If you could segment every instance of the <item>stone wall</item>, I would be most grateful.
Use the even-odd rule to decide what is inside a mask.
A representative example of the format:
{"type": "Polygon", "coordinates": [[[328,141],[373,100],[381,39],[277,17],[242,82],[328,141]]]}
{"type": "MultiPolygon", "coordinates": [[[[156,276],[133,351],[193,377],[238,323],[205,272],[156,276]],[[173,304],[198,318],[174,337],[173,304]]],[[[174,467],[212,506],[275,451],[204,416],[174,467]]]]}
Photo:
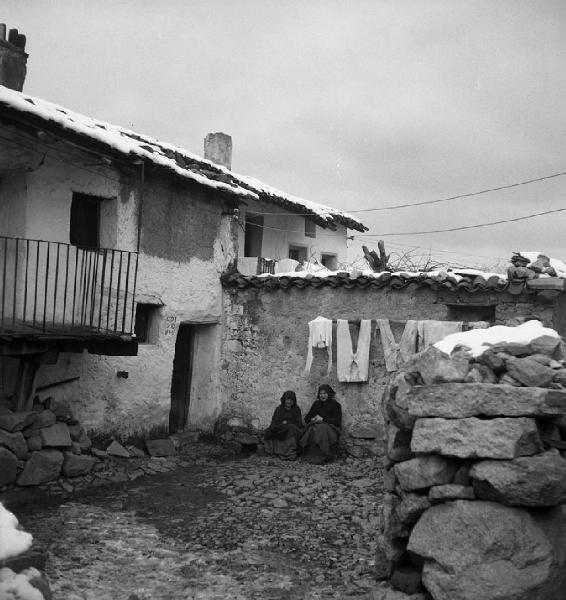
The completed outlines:
{"type": "MultiPolygon", "coordinates": [[[[223,404],[223,415],[242,418],[249,423],[259,419],[259,429],[266,428],[284,390],[291,389],[296,392],[299,406],[305,413],[315,399],[318,384],[328,383],[337,391],[337,398],[342,405],[346,427],[360,423],[381,421],[378,400],[389,381],[382,344],[375,328],[375,318],[389,319],[396,339],[400,338],[407,320],[473,320],[474,306],[495,306],[496,323],[507,323],[528,317],[536,317],[548,325],[552,325],[552,303],[523,296],[513,296],[503,293],[458,293],[437,292],[425,286],[412,285],[401,290],[389,289],[332,287],[316,288],[306,284],[304,288],[295,288],[271,290],[267,288],[224,289],[224,333],[221,369],[222,384],[226,392],[223,404]],[[304,373],[308,344],[308,322],[320,315],[333,320],[344,319],[354,322],[363,319],[373,319],[369,363],[369,381],[362,383],[339,383],[336,376],[336,340],[334,323],[332,371],[327,375],[327,349],[314,349],[314,361],[309,373],[304,373]],[[469,311],[455,310],[454,306],[468,307],[469,311]]],[[[351,335],[355,347],[359,325],[351,323],[351,335]]]]}
{"type": "Polygon", "coordinates": [[[473,359],[459,349],[449,356],[433,348],[415,356],[396,377],[382,400],[387,432],[384,484],[383,530],[380,538],[378,563],[384,566],[380,576],[388,578],[393,587],[408,594],[423,590],[435,600],[463,600],[497,598],[508,600],[559,600],[564,597],[566,548],[566,428],[565,347],[561,339],[544,336],[528,345],[506,344],[492,349],[473,359]]]}

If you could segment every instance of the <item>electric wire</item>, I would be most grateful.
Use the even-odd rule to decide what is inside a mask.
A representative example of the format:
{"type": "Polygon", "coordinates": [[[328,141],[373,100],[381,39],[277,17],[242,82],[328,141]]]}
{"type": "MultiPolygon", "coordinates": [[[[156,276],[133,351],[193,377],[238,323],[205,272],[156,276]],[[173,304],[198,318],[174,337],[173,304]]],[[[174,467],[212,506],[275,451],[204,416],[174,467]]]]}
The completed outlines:
{"type": "Polygon", "coordinates": [[[440,233],[458,231],[481,228],[520,221],[565,211],[566,207],[555,209],[508,219],[486,223],[449,228],[443,229],[423,231],[401,232],[392,232],[372,234],[357,234],[351,237],[357,238],[368,237],[368,236],[375,237],[397,236],[406,235],[422,235],[434,233],[440,233]]]}

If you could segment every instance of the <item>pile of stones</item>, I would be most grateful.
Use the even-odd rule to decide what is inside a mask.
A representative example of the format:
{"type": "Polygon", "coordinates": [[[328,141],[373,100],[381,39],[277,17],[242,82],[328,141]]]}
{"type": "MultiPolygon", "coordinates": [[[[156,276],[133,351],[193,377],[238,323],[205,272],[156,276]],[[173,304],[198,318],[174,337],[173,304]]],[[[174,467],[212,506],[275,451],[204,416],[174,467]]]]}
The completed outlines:
{"type": "Polygon", "coordinates": [[[35,403],[32,411],[16,412],[4,407],[0,411],[0,489],[11,484],[22,486],[34,486],[57,478],[61,475],[71,477],[83,475],[91,471],[96,461],[95,457],[88,453],[92,445],[85,431],[74,417],[67,405],[49,398],[43,404],[35,403]]]}
{"type": "Polygon", "coordinates": [[[191,432],[163,439],[144,439],[141,448],[132,444],[123,445],[117,439],[105,444],[103,448],[94,447],[84,428],[80,425],[67,404],[48,397],[43,403],[35,402],[31,411],[17,412],[4,405],[0,406],[0,493],[35,488],[55,493],[66,493],[107,482],[114,483],[129,481],[148,473],[162,472],[176,465],[173,460],[169,465],[168,460],[182,451],[183,444],[194,443],[199,435],[191,432]]]}
{"type": "Polygon", "coordinates": [[[561,600],[566,584],[566,459],[566,405],[564,345],[561,339],[544,335],[527,345],[501,344],[474,358],[457,347],[450,356],[432,347],[412,358],[396,376],[383,398],[386,439],[384,482],[383,526],[379,540],[379,563],[384,567],[379,575],[404,593],[423,592],[435,600],[469,600],[473,598],[498,598],[502,600],[561,600]]]}

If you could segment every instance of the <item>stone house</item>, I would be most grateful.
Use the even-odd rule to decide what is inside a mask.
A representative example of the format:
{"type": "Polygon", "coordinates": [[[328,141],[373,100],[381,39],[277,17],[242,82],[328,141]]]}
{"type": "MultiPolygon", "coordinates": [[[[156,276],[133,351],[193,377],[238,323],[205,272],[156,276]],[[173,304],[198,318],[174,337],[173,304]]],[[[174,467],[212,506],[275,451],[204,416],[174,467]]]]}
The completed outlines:
{"type": "Polygon", "coordinates": [[[295,198],[230,170],[231,145],[228,136],[213,133],[205,141],[205,159],[146,136],[81,115],[22,92],[26,69],[25,37],[13,29],[5,40],[5,27],[0,27],[0,94],[0,338],[1,401],[14,400],[21,410],[38,395],[69,401],[80,423],[92,433],[113,434],[123,438],[185,428],[211,429],[229,396],[221,367],[224,332],[222,273],[234,271],[240,258],[245,273],[276,269],[274,259],[315,259],[334,267],[345,259],[347,228],[364,231],[363,224],[343,212],[295,198]]]}

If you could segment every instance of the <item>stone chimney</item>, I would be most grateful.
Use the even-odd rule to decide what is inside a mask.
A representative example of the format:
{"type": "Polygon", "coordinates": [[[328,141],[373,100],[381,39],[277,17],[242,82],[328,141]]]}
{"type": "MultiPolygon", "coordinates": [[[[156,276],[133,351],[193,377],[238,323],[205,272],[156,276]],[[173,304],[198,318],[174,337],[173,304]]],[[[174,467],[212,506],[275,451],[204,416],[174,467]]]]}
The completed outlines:
{"type": "Polygon", "coordinates": [[[231,136],[220,132],[207,134],[204,141],[204,158],[215,163],[231,169],[232,151],[232,141],[231,136]]]}
{"type": "Polygon", "coordinates": [[[19,33],[17,29],[10,29],[6,40],[6,24],[0,24],[0,84],[11,89],[18,91],[22,91],[27,69],[26,66],[28,56],[25,52],[26,36],[19,33]]]}

